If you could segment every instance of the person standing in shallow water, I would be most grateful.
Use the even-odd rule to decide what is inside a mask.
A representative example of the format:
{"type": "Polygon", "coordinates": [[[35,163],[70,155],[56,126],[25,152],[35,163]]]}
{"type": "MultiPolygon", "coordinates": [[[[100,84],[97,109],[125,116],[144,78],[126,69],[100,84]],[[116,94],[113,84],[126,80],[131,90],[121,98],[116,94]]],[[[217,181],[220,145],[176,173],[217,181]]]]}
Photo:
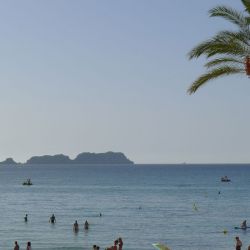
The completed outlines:
{"type": "Polygon", "coordinates": [[[77,220],[76,220],[73,226],[73,230],[74,232],[78,232],[79,230],[79,228],[77,220]]]}
{"type": "Polygon", "coordinates": [[[123,244],[122,238],[120,238],[122,237],[118,238],[118,244],[119,248],[117,249],[122,250],[123,244]]]}
{"type": "Polygon", "coordinates": [[[89,226],[89,224],[87,220],[86,220],[84,224],[84,229],[87,230],[88,230],[89,226]]]}
{"type": "Polygon", "coordinates": [[[31,242],[27,242],[27,245],[26,250],[32,250],[31,246],[31,242]]]}
{"type": "Polygon", "coordinates": [[[113,249],[115,250],[119,249],[117,248],[118,242],[118,240],[115,240],[114,243],[113,249]]]}
{"type": "Polygon", "coordinates": [[[237,250],[241,250],[242,244],[242,243],[238,236],[236,237],[235,238],[236,242],[235,249],[237,250]]]}
{"type": "Polygon", "coordinates": [[[50,217],[50,221],[53,225],[56,221],[56,219],[54,214],[52,214],[52,216],[50,217]]]}
{"type": "Polygon", "coordinates": [[[19,250],[19,246],[16,240],[15,243],[14,250],[19,250]]]}
{"type": "Polygon", "coordinates": [[[24,221],[27,222],[28,222],[28,215],[26,214],[24,218],[24,221]]]}

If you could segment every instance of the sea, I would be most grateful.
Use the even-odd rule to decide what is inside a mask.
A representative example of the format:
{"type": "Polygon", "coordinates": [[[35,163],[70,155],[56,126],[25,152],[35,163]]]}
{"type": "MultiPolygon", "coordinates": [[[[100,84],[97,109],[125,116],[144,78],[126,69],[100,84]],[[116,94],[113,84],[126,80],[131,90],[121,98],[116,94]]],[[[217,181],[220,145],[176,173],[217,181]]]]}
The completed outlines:
{"type": "Polygon", "coordinates": [[[243,250],[250,244],[250,229],[245,230],[235,229],[244,220],[250,223],[250,165],[233,164],[229,165],[218,164],[208,165],[191,164],[169,165],[121,165],[0,165],[0,250],[7,250],[13,249],[14,241],[18,241],[21,249],[26,249],[26,245],[29,240],[33,250],[91,250],[94,243],[104,249],[112,245],[115,239],[121,237],[124,243],[123,250],[154,250],[153,243],[161,243],[166,245],[172,250],[226,250],[235,249],[235,237],[239,236],[243,243],[243,250]],[[72,228],[76,219],[80,228],[79,233],[74,233],[72,228]],[[21,185],[28,177],[32,180],[33,186],[21,185]],[[50,224],[48,220],[53,213],[56,218],[56,224],[50,224]],[[226,175],[232,181],[225,183],[220,181],[221,177],[226,175]],[[84,231],[84,223],[87,219],[89,223],[89,229],[84,231]],[[28,222],[24,221],[24,215],[28,213],[28,222]]]}

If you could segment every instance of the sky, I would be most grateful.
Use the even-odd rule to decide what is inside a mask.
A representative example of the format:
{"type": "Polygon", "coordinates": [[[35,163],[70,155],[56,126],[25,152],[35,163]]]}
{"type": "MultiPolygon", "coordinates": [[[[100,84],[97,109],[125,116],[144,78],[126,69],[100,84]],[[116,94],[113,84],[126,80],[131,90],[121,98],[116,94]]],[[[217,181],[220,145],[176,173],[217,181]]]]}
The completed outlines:
{"type": "Polygon", "coordinates": [[[35,155],[55,154],[62,153],[74,158],[81,152],[105,152],[109,151],[122,152],[130,159],[137,163],[250,163],[250,117],[249,113],[250,101],[250,79],[244,75],[223,78],[210,82],[193,95],[188,95],[187,90],[190,85],[203,71],[204,58],[188,61],[187,53],[200,42],[210,37],[220,30],[235,28],[221,18],[209,18],[208,10],[223,3],[239,10],[244,10],[240,0],[211,0],[207,1],[187,0],[128,0],[124,1],[110,0],[45,0],[41,1],[27,0],[1,0],[0,17],[0,90],[0,161],[10,156],[20,163],[35,155]]]}

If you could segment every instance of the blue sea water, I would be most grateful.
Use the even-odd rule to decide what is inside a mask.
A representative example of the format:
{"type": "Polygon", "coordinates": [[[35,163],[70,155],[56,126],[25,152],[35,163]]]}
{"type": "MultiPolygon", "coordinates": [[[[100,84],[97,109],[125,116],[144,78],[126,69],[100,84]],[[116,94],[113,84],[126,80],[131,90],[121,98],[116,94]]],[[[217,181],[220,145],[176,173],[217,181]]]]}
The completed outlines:
{"type": "Polygon", "coordinates": [[[0,249],[6,250],[13,249],[13,244],[16,239],[20,243],[21,249],[25,249],[26,241],[31,241],[33,249],[62,250],[80,250],[91,249],[93,244],[99,245],[102,249],[111,245],[116,238],[122,237],[124,242],[124,250],[149,250],[154,249],[152,243],[161,242],[166,244],[173,250],[207,250],[214,249],[227,250],[234,249],[234,237],[239,236],[242,240],[244,250],[250,243],[250,230],[235,230],[234,227],[239,225],[245,219],[250,222],[250,165],[145,165],[123,166],[103,166],[99,165],[89,166],[72,165],[0,166],[0,224],[0,249]],[[72,226],[77,219],[81,229],[78,234],[73,233],[72,226]],[[225,175],[233,180],[229,183],[220,183],[220,177],[225,175]],[[55,225],[48,224],[49,218],[53,212],[57,220],[55,225]],[[22,182],[30,177],[34,186],[23,186],[22,182]],[[83,226],[86,219],[90,224],[89,231],[84,231],[83,226]],[[28,216],[28,223],[24,223],[24,216],[27,212],[28,216]],[[222,232],[226,230],[226,235],[222,232]]]}

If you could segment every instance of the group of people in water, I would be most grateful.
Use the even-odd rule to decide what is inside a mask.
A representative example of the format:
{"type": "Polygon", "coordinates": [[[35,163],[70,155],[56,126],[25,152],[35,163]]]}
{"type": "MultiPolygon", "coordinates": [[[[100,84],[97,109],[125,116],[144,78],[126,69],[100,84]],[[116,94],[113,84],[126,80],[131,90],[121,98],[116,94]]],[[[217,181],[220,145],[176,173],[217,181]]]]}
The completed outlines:
{"type": "MultiPolygon", "coordinates": [[[[123,241],[121,237],[119,237],[119,238],[115,240],[113,246],[111,246],[104,249],[106,250],[122,250],[123,246],[123,241]]],[[[93,250],[99,250],[100,248],[99,246],[95,245],[93,245],[93,250]]]]}
{"type": "MultiPolygon", "coordinates": [[[[105,248],[105,250],[122,250],[123,245],[123,241],[121,237],[119,237],[119,238],[115,240],[113,245],[109,247],[105,248]]],[[[73,230],[76,234],[79,230],[79,225],[77,221],[77,219],[73,225],[73,230]]],[[[53,224],[56,223],[56,219],[54,214],[53,213],[49,219],[49,222],[53,224]]],[[[84,224],[84,229],[87,230],[89,229],[89,222],[86,220],[84,224]]],[[[15,241],[15,243],[14,250],[19,250],[20,248],[17,241],[15,241]]],[[[32,250],[31,247],[31,242],[27,242],[27,245],[26,250],[32,250]]],[[[93,245],[93,250],[99,250],[100,248],[99,246],[95,245],[93,245]]],[[[25,222],[28,222],[28,214],[25,214],[24,219],[25,222]]],[[[100,212],[99,216],[101,217],[102,215],[100,212]]]]}
{"type": "MultiPolygon", "coordinates": [[[[73,225],[73,230],[74,232],[78,232],[79,230],[79,225],[77,221],[77,219],[73,225]]],[[[49,220],[49,222],[53,224],[56,223],[56,219],[54,214],[53,213],[49,220]]],[[[89,229],[89,224],[87,220],[86,220],[84,224],[84,229],[87,230],[89,229]]],[[[27,222],[28,222],[28,214],[26,214],[24,218],[24,221],[27,222]]],[[[101,217],[101,212],[100,215],[101,217]]]]}
{"type": "MultiPolygon", "coordinates": [[[[79,230],[79,225],[77,221],[77,219],[73,225],[73,230],[76,234],[79,230]]],[[[87,230],[89,229],[89,224],[87,220],[86,220],[84,224],[84,229],[87,230]]]]}
{"type": "MultiPolygon", "coordinates": [[[[53,213],[49,220],[49,222],[53,224],[56,223],[56,219],[54,214],[53,213]]],[[[26,214],[24,218],[24,221],[27,222],[28,222],[28,214],[26,214]]]]}
{"type": "MultiPolygon", "coordinates": [[[[123,246],[123,241],[121,237],[119,237],[119,238],[115,240],[113,246],[105,248],[105,250],[122,250],[123,246]]],[[[95,250],[94,248],[93,250],[95,250]]]]}
{"type": "MultiPolygon", "coordinates": [[[[15,241],[14,246],[14,250],[19,250],[20,248],[17,241],[15,241]]],[[[26,250],[32,250],[31,246],[31,242],[27,242],[27,245],[26,250]]]]}
{"type": "MultiPolygon", "coordinates": [[[[243,246],[242,242],[238,236],[236,237],[235,238],[236,242],[235,246],[235,250],[241,250],[242,244],[243,246]]],[[[241,224],[240,228],[244,230],[248,229],[247,228],[247,222],[245,219],[241,224]]],[[[250,250],[250,244],[247,249],[248,250],[250,250]]]]}
{"type": "MultiPolygon", "coordinates": [[[[119,238],[118,239],[114,241],[114,245],[110,247],[104,249],[107,250],[122,250],[123,245],[123,241],[121,237],[119,238]]],[[[14,250],[20,250],[20,249],[19,245],[17,241],[15,241],[14,246],[14,250]]],[[[26,250],[32,250],[31,246],[31,242],[29,242],[31,241],[27,242],[26,250]]],[[[99,246],[95,245],[93,245],[93,250],[99,250],[100,248],[99,246]]],[[[250,250],[250,245],[248,249],[249,250],[250,250]]]]}

